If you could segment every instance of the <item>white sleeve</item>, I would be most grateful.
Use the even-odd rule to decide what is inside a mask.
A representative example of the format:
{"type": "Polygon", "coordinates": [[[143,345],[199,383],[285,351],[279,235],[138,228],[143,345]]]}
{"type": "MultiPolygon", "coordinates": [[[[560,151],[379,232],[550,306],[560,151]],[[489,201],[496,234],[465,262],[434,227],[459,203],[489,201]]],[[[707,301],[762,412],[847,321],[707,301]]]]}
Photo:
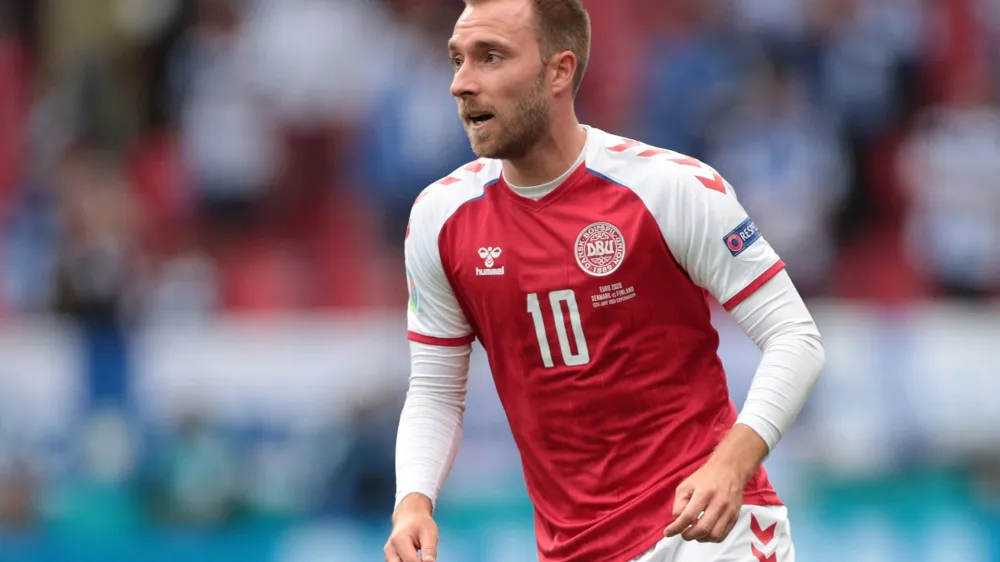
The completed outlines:
{"type": "Polygon", "coordinates": [[[774,448],[786,430],[790,427],[805,403],[823,367],[825,354],[820,334],[807,308],[786,272],[780,272],[730,312],[743,330],[764,353],[752,382],[747,399],[737,421],[752,428],[764,439],[770,449],[774,448]]]}
{"type": "Polygon", "coordinates": [[[395,458],[397,487],[394,510],[407,495],[418,493],[425,495],[436,505],[438,495],[452,467],[461,438],[467,391],[467,381],[471,348],[469,344],[447,347],[411,342],[411,368],[410,385],[399,423],[395,458]]]}
{"type": "Polygon", "coordinates": [[[438,239],[444,221],[435,207],[433,197],[418,198],[412,210],[405,243],[405,265],[409,296],[408,317],[408,336],[410,340],[432,345],[459,346],[471,343],[474,339],[471,328],[457,300],[443,267],[438,239]]]}
{"type": "Polygon", "coordinates": [[[738,201],[733,188],[711,168],[699,163],[701,167],[697,174],[688,166],[679,166],[675,184],[668,187],[661,227],[670,251],[695,284],[709,291],[729,311],[785,267],[783,263],[738,201]]]}

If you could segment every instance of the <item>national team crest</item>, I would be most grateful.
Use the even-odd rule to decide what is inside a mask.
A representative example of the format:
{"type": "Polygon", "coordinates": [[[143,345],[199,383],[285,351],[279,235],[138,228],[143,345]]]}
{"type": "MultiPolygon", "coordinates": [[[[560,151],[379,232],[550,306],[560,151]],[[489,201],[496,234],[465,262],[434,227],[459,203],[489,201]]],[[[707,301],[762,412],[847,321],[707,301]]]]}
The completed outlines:
{"type": "Polygon", "coordinates": [[[598,222],[588,226],[578,236],[575,246],[575,253],[578,264],[586,272],[595,276],[606,276],[618,269],[624,260],[626,249],[624,237],[618,228],[608,222],[598,222]]]}

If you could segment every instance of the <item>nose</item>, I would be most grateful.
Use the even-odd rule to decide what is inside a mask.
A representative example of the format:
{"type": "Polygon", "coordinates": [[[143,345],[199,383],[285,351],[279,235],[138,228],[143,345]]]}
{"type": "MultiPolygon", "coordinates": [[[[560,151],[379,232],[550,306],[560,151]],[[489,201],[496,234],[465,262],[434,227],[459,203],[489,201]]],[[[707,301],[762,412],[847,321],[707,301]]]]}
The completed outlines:
{"type": "Polygon", "coordinates": [[[471,65],[466,64],[458,68],[454,75],[450,90],[452,95],[457,98],[463,98],[479,94],[479,84],[476,78],[474,70],[471,65]]]}

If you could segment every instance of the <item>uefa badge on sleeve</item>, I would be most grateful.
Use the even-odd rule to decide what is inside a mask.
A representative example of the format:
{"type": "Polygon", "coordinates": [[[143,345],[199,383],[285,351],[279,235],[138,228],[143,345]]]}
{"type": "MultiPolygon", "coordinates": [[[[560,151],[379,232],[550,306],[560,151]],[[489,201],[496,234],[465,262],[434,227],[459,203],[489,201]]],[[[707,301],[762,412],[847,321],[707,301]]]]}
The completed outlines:
{"type": "Polygon", "coordinates": [[[723,240],[731,254],[735,257],[741,254],[761,237],[761,232],[750,217],[748,218],[735,229],[725,236],[723,240]]]}

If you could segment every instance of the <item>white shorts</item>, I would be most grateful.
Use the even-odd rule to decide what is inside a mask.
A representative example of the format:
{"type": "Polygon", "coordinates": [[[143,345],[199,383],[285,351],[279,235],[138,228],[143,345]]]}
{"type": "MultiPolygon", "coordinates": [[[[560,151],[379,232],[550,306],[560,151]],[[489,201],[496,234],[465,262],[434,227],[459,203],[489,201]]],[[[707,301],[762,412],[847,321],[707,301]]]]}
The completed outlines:
{"type": "Polygon", "coordinates": [[[701,543],[694,541],[686,541],[680,536],[665,538],[644,554],[634,559],[633,562],[794,562],[794,550],[791,537],[787,508],[780,506],[744,506],[741,510],[740,517],[730,535],[721,543],[701,543]]]}

